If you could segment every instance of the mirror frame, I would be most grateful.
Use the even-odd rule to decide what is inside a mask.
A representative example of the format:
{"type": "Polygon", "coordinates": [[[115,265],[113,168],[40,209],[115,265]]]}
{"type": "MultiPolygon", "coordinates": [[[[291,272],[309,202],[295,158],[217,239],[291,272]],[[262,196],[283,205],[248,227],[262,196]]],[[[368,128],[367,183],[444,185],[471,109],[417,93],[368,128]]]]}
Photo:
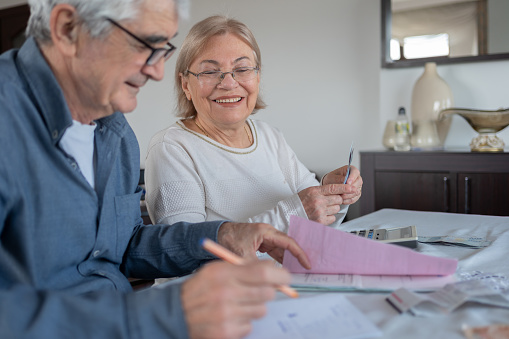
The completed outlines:
{"type": "Polygon", "coordinates": [[[381,0],[381,60],[382,68],[394,68],[417,67],[422,67],[427,62],[435,62],[438,64],[448,64],[474,62],[484,61],[503,60],[509,59],[509,53],[502,53],[477,56],[469,56],[449,58],[450,57],[441,57],[423,58],[407,60],[391,60],[390,55],[390,45],[392,21],[391,0],[381,0]]]}

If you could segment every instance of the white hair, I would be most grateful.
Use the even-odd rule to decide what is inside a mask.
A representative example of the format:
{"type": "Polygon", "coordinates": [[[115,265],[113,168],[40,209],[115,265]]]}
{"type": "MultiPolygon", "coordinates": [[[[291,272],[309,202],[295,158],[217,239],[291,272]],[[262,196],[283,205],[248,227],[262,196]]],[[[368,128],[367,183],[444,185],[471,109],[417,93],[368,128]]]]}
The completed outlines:
{"type": "MultiPolygon", "coordinates": [[[[140,7],[145,0],[28,0],[31,13],[26,31],[26,36],[32,36],[38,41],[42,43],[51,41],[51,36],[49,22],[52,9],[59,4],[68,4],[76,8],[77,12],[82,24],[90,33],[91,37],[98,38],[104,37],[109,32],[111,25],[108,21],[104,20],[107,17],[117,21],[121,21],[127,19],[134,19],[137,15],[140,7]]],[[[170,0],[173,1],[181,17],[187,17],[188,5],[188,0],[170,0]]]]}

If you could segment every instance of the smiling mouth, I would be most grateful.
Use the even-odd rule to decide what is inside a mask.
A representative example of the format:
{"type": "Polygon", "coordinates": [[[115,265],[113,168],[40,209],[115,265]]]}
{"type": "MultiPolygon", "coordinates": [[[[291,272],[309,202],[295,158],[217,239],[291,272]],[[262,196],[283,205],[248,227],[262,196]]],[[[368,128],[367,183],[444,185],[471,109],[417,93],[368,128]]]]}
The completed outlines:
{"type": "Polygon", "coordinates": [[[212,100],[217,103],[234,103],[238,102],[242,100],[242,97],[239,97],[235,98],[224,99],[220,99],[212,100]]]}

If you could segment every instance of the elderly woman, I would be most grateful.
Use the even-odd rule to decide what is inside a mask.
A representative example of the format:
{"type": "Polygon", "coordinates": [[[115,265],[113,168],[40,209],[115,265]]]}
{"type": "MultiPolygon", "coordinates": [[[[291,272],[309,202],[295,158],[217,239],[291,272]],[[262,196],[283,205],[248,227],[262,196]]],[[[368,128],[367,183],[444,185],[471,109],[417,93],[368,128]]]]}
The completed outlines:
{"type": "Polygon", "coordinates": [[[195,222],[221,219],[269,223],[283,232],[287,232],[290,215],[295,215],[328,225],[339,224],[343,219],[348,205],[357,201],[361,194],[362,181],[358,169],[352,167],[347,183],[343,184],[347,170],[345,166],[326,174],[320,184],[315,177],[297,158],[280,131],[261,121],[249,119],[250,115],[266,106],[258,94],[261,74],[261,53],[252,32],[242,22],[221,16],[212,16],[196,24],[185,39],[177,61],[175,78],[178,101],[178,115],[182,119],[153,137],[149,146],[145,169],[146,197],[149,214],[153,222],[170,224],[179,221],[195,222]]]}

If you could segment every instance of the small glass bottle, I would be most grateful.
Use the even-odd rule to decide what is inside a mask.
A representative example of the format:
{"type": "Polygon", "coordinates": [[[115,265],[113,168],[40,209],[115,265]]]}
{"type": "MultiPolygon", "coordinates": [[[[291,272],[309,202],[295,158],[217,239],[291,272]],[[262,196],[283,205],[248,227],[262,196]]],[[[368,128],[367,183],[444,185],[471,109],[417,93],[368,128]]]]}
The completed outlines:
{"type": "Polygon", "coordinates": [[[398,112],[398,116],[396,120],[395,127],[395,141],[394,150],[399,151],[409,151],[411,148],[410,143],[410,139],[409,124],[405,109],[404,107],[400,107],[398,112]]]}

